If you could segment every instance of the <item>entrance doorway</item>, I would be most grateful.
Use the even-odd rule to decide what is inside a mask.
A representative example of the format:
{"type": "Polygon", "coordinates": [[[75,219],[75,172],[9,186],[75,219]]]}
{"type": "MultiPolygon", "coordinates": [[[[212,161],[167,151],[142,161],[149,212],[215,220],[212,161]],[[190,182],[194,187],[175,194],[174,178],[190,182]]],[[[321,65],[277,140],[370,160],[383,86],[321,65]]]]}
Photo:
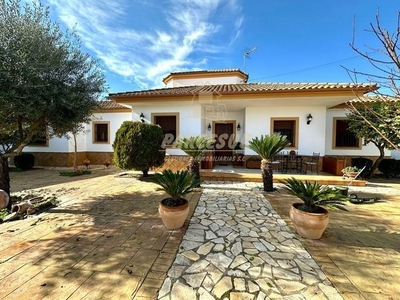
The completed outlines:
{"type": "Polygon", "coordinates": [[[236,121],[226,121],[224,122],[215,122],[213,127],[214,129],[214,134],[216,141],[214,148],[214,165],[225,165],[232,164],[233,158],[233,150],[235,139],[234,130],[236,121]]]}

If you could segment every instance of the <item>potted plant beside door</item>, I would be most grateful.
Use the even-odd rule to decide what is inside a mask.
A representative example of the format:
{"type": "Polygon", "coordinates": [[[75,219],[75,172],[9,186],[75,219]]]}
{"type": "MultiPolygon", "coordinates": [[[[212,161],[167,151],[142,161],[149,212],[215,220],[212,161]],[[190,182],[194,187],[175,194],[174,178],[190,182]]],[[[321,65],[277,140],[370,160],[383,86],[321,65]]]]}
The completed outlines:
{"type": "Polygon", "coordinates": [[[290,194],[302,200],[303,203],[293,203],[290,210],[290,218],[292,221],[296,232],[301,236],[310,239],[320,239],[329,222],[329,218],[328,211],[323,206],[335,209],[346,210],[344,207],[345,203],[348,199],[338,190],[325,185],[322,185],[317,182],[311,183],[308,181],[303,182],[293,177],[280,182],[284,184],[283,188],[290,194]]]}
{"type": "Polygon", "coordinates": [[[163,222],[167,229],[172,230],[178,229],[182,227],[189,213],[189,205],[188,200],[183,197],[192,191],[201,184],[201,180],[197,179],[195,175],[190,173],[187,171],[181,171],[173,172],[167,169],[160,173],[155,173],[151,180],[156,184],[160,186],[160,189],[167,193],[170,197],[161,200],[158,210],[163,222]]]}

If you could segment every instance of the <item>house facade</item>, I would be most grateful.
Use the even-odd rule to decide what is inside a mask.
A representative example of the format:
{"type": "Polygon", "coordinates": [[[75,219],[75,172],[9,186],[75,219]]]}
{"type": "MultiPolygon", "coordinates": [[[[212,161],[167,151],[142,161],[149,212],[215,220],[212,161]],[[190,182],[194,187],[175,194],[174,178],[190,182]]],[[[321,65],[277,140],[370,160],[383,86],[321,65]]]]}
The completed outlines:
{"type": "MultiPolygon", "coordinates": [[[[111,100],[132,109],[132,120],[140,121],[141,117],[147,122],[159,124],[165,132],[174,135],[170,142],[177,137],[186,137],[196,135],[206,135],[217,139],[215,151],[232,149],[236,141],[246,145],[253,137],[279,132],[287,136],[291,144],[286,150],[295,150],[298,154],[309,155],[317,151],[321,156],[357,157],[362,156],[372,158],[377,156],[377,149],[372,145],[363,146],[362,140],[357,138],[347,130],[346,113],[345,108],[334,108],[347,101],[364,95],[377,89],[376,84],[322,83],[247,83],[248,75],[237,69],[232,70],[202,71],[170,73],[164,80],[166,87],[162,89],[117,93],[108,95],[111,100]]],[[[184,155],[181,151],[167,145],[167,153],[173,156],[184,155]]],[[[246,147],[245,152],[246,156],[256,154],[246,147]]]]}
{"type": "MultiPolygon", "coordinates": [[[[253,137],[279,132],[287,136],[291,144],[285,151],[294,150],[301,155],[310,155],[317,151],[321,156],[360,157],[375,158],[379,153],[374,145],[364,146],[362,140],[357,138],[347,130],[346,110],[339,105],[378,89],[377,84],[323,83],[248,83],[248,75],[238,69],[198,71],[171,73],[163,80],[165,88],[126,92],[109,94],[109,101],[103,102],[104,110],[94,114],[94,121],[86,126],[89,133],[79,135],[78,143],[79,161],[88,158],[93,163],[100,162],[107,157],[112,157],[112,144],[116,131],[124,120],[148,122],[160,125],[165,134],[165,147],[170,161],[185,161],[183,152],[173,147],[173,143],[177,138],[202,135],[216,138],[214,156],[231,157],[237,142],[246,145],[253,137]]],[[[42,156],[45,152],[50,158],[62,152],[69,165],[73,151],[71,140],[54,139],[49,141],[47,147],[37,148],[28,147],[24,150],[42,156]]],[[[245,156],[255,155],[250,149],[244,148],[245,156]]],[[[43,160],[39,159],[38,165],[46,165],[43,160]]],[[[50,159],[55,166],[55,159],[50,159]]],[[[385,154],[390,156],[390,151],[385,154]]]]}
{"type": "MultiPolygon", "coordinates": [[[[106,159],[111,160],[113,156],[112,144],[115,138],[115,134],[122,122],[131,118],[132,114],[131,109],[110,101],[101,101],[101,110],[94,113],[92,120],[89,124],[85,124],[85,128],[83,132],[79,133],[76,137],[77,157],[77,163],[81,165],[85,159],[89,159],[91,164],[102,165],[106,159]]],[[[40,143],[25,147],[23,151],[35,154],[35,166],[60,167],[68,167],[73,166],[73,162],[75,150],[75,143],[72,135],[68,135],[68,138],[57,138],[45,139],[40,143]]]]}

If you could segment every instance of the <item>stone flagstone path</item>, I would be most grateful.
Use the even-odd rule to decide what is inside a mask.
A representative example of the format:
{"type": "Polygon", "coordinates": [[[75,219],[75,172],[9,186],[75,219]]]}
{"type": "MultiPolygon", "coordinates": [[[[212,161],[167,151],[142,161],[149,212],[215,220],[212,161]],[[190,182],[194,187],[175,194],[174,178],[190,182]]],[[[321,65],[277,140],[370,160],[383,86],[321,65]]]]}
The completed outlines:
{"type": "Polygon", "coordinates": [[[248,186],[241,189],[235,189],[228,185],[218,189],[211,185],[205,188],[180,246],[179,251],[158,294],[158,299],[164,300],[193,299],[207,300],[218,299],[242,300],[281,299],[343,299],[304,247],[260,192],[248,186]]]}

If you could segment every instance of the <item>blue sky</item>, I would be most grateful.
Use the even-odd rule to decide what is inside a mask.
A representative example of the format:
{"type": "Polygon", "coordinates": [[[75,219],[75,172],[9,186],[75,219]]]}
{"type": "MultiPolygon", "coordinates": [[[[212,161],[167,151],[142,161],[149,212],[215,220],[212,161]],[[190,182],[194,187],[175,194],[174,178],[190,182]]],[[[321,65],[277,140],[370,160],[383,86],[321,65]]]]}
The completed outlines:
{"type": "MultiPolygon", "coordinates": [[[[394,32],[397,25],[397,13],[400,9],[400,0],[194,0],[44,0],[44,4],[50,6],[51,18],[61,24],[62,28],[75,28],[83,43],[83,50],[98,58],[105,69],[109,93],[163,87],[162,78],[172,72],[195,70],[237,68],[244,69],[244,53],[257,46],[245,61],[245,72],[250,74],[249,82],[351,82],[352,80],[342,66],[363,71],[370,71],[371,67],[350,48],[349,44],[353,38],[353,22],[355,26],[355,42],[362,50],[369,50],[363,45],[377,46],[377,41],[373,34],[366,32],[370,22],[374,23],[378,8],[383,26],[394,32]]],[[[361,77],[358,81],[367,81],[361,77]]]]}

